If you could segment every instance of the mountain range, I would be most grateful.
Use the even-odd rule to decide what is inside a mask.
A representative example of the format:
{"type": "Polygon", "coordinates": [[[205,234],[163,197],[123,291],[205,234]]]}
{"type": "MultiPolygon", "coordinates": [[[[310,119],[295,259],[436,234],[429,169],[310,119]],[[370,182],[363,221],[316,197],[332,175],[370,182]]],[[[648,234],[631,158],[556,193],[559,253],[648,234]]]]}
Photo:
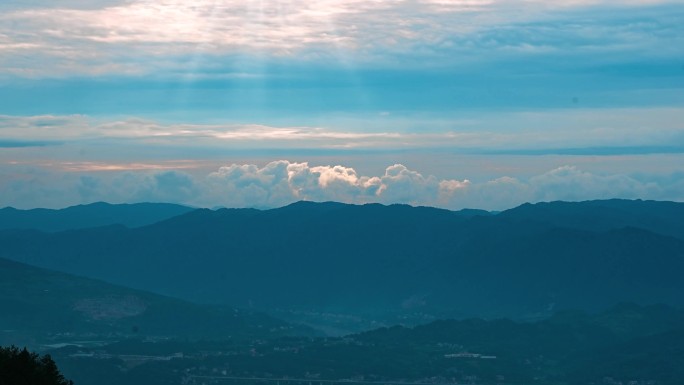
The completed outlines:
{"type": "Polygon", "coordinates": [[[607,200],[599,201],[528,204],[498,213],[475,210],[452,211],[423,207],[301,202],[277,209],[266,210],[246,209],[193,210],[137,228],[117,221],[109,221],[103,226],[52,232],[24,221],[20,229],[0,230],[0,257],[201,303],[229,305],[269,312],[289,320],[338,329],[339,333],[386,324],[422,322],[436,318],[477,316],[533,319],[545,317],[557,309],[571,308],[594,311],[625,301],[643,304],[661,303],[684,306],[684,204],[671,202],[607,200]]]}

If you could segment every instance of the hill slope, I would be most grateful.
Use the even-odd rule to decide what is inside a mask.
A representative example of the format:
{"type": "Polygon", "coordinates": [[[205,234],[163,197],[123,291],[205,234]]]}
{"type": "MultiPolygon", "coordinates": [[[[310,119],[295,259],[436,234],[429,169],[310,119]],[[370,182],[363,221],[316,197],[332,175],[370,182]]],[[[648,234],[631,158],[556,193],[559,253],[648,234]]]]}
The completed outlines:
{"type": "Polygon", "coordinates": [[[294,331],[289,325],[264,315],[229,308],[198,305],[171,298],[117,286],[94,280],[37,268],[0,258],[0,344],[17,343],[24,344],[39,341],[87,338],[145,337],[214,338],[218,339],[279,336],[294,331]]]}

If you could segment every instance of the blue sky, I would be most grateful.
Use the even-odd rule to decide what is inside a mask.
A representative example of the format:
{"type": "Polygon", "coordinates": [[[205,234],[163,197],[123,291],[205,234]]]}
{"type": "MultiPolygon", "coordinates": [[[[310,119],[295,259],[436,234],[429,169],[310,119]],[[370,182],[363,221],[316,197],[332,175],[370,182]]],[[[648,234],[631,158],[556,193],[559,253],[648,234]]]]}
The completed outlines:
{"type": "Polygon", "coordinates": [[[209,207],[276,207],[299,199],[418,204],[451,208],[474,207],[499,210],[528,201],[627,198],[684,200],[684,15],[683,1],[518,0],[304,1],[256,1],[12,0],[0,3],[0,206],[58,207],[101,200],[114,202],[165,201],[209,207]]]}

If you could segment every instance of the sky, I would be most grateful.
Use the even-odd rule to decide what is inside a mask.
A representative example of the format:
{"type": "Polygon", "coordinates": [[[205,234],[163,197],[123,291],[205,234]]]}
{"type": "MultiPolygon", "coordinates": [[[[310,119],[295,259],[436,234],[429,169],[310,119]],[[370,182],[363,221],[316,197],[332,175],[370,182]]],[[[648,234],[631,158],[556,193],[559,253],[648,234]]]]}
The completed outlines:
{"type": "Polygon", "coordinates": [[[196,0],[3,0],[0,4],[0,206],[57,208],[99,201],[129,203],[146,201],[179,203],[200,207],[278,207],[300,200],[423,205],[452,209],[471,208],[502,210],[527,202],[621,198],[684,201],[684,1],[518,0],[322,0],[318,1],[196,0]]]}

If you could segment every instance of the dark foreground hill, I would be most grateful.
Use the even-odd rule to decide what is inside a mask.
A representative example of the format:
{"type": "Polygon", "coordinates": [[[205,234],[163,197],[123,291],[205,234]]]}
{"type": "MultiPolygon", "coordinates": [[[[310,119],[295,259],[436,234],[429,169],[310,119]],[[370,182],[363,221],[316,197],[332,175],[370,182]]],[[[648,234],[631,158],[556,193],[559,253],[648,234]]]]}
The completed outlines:
{"type": "Polygon", "coordinates": [[[0,345],[17,344],[64,343],[88,339],[116,339],[133,337],[178,338],[214,338],[218,339],[265,338],[290,334],[296,332],[291,326],[267,316],[225,307],[197,305],[183,301],[113,285],[98,281],[32,267],[0,258],[0,345]]]}
{"type": "Polygon", "coordinates": [[[100,202],[91,204],[74,206],[59,210],[45,209],[20,210],[9,207],[0,209],[0,229],[32,229],[50,232],[104,226],[117,224],[129,227],[138,227],[158,222],[193,210],[194,209],[180,205],[160,203],[120,204],[115,205],[100,202]]]}
{"type": "Polygon", "coordinates": [[[476,211],[457,212],[421,207],[302,202],[278,209],[261,211],[250,209],[196,210],[146,227],[131,229],[115,226],[50,234],[16,230],[0,232],[0,256],[195,301],[251,307],[314,324],[324,318],[344,331],[375,326],[362,320],[395,323],[423,322],[438,317],[462,317],[466,316],[532,318],[548,315],[553,309],[574,308],[597,311],[622,301],[684,305],[684,239],[677,237],[684,227],[683,204],[641,201],[596,201],[591,202],[527,205],[495,215],[476,211]]]}

